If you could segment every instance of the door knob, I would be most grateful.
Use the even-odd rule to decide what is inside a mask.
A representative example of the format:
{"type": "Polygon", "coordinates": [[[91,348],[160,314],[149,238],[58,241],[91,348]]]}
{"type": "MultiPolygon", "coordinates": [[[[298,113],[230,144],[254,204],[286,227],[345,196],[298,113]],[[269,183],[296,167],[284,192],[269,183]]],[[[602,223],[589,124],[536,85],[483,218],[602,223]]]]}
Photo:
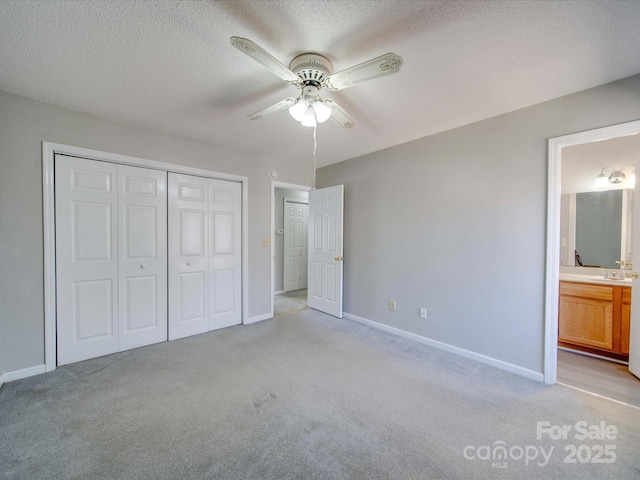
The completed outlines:
{"type": "Polygon", "coordinates": [[[335,259],[335,261],[340,261],[344,260],[344,257],[342,256],[337,256],[333,259],[335,259]]]}

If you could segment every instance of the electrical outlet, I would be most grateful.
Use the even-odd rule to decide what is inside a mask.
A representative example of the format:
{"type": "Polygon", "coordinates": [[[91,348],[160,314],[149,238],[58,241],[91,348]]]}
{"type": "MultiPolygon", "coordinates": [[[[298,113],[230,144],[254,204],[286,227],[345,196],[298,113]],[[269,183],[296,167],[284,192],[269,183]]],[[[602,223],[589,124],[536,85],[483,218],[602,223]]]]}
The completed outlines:
{"type": "Polygon", "coordinates": [[[419,313],[420,317],[426,319],[427,317],[427,309],[423,307],[421,307],[419,311],[419,313]]]}
{"type": "Polygon", "coordinates": [[[390,300],[389,303],[389,310],[392,311],[396,311],[396,301],[390,300]]]}

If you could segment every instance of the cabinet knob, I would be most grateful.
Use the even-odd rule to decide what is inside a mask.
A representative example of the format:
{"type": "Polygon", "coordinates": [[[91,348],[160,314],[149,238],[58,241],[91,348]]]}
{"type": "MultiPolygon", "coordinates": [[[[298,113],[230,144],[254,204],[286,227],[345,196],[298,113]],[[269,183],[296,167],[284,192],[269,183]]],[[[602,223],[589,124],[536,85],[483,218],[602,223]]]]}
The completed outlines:
{"type": "Polygon", "coordinates": [[[191,261],[187,261],[186,264],[187,266],[191,266],[192,264],[192,262],[191,261]]]}
{"type": "Polygon", "coordinates": [[[140,265],[141,270],[142,269],[145,269],[146,267],[146,263],[145,265],[144,263],[140,265]]]}

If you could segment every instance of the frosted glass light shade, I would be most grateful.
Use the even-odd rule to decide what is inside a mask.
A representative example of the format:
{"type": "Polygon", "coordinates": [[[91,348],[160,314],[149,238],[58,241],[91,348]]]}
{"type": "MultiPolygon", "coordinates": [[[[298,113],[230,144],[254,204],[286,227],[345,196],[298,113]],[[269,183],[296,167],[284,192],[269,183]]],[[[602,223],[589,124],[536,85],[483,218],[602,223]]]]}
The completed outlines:
{"type": "Polygon", "coordinates": [[[301,122],[302,126],[311,127],[315,127],[316,125],[316,118],[313,109],[309,107],[306,112],[302,121],[301,122]]]}
{"type": "Polygon", "coordinates": [[[635,170],[633,173],[628,176],[627,184],[628,188],[635,188],[636,176],[635,170]]]}
{"type": "Polygon", "coordinates": [[[607,176],[601,173],[596,178],[594,182],[593,188],[604,188],[609,186],[609,180],[607,176]]]}
{"type": "Polygon", "coordinates": [[[307,102],[300,98],[293,106],[289,107],[289,112],[294,119],[299,122],[302,122],[306,113],[308,109],[308,105],[307,102]]]}
{"type": "Polygon", "coordinates": [[[321,102],[317,100],[312,106],[315,112],[316,118],[318,123],[322,123],[329,119],[332,113],[332,109],[321,102]]]}

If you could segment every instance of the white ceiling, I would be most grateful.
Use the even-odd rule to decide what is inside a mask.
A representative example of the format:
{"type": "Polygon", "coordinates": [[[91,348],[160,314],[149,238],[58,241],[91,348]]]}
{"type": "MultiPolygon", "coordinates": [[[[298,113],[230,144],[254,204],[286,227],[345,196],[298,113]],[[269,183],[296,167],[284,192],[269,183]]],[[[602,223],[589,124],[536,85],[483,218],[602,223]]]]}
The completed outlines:
{"type": "Polygon", "coordinates": [[[267,162],[273,159],[303,163],[312,162],[313,130],[298,125],[285,110],[253,122],[245,117],[298,91],[230,45],[229,38],[234,35],[251,39],[285,64],[302,52],[316,52],[328,57],[336,72],[390,51],[405,59],[400,72],[337,92],[325,92],[353,116],[358,125],[346,131],[329,122],[318,126],[318,166],[330,164],[640,73],[640,2],[636,0],[572,1],[428,1],[424,0],[266,1],[170,1],[164,0],[56,1],[2,0],[0,8],[0,89],[109,119],[230,147],[267,162]]]}

